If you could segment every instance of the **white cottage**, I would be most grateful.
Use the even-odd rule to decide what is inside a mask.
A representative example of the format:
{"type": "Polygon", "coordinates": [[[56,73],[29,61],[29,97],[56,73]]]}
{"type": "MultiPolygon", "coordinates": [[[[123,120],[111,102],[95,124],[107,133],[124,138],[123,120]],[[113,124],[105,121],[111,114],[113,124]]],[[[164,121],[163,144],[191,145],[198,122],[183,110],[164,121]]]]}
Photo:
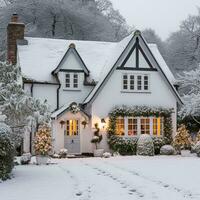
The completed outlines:
{"type": "MultiPolygon", "coordinates": [[[[107,140],[107,129],[109,125],[109,115],[115,107],[127,106],[126,108],[138,106],[138,108],[146,107],[150,108],[172,110],[171,116],[172,122],[172,134],[175,134],[177,121],[177,105],[182,103],[177,91],[175,84],[175,78],[164,60],[155,44],[148,44],[138,30],[119,42],[113,43],[109,42],[87,41],[76,41],[56,39],[24,37],[24,25],[17,21],[17,16],[14,16],[12,21],[8,26],[8,59],[14,63],[16,62],[20,67],[23,75],[23,84],[24,90],[34,97],[43,100],[47,100],[51,107],[52,115],[52,132],[54,140],[54,151],[57,152],[63,148],[67,148],[69,152],[73,154],[92,153],[94,149],[94,145],[90,142],[94,133],[94,125],[98,124],[100,131],[103,137],[100,147],[105,149],[105,151],[109,151],[107,140]],[[17,49],[13,44],[13,40],[17,40],[17,49]]],[[[120,137],[134,137],[146,133],[156,137],[163,137],[165,129],[164,130],[165,121],[162,116],[158,116],[153,112],[147,115],[127,115],[117,116],[116,121],[115,133],[120,137]]],[[[24,151],[29,151],[29,140],[26,136],[24,143],[24,151]]]]}

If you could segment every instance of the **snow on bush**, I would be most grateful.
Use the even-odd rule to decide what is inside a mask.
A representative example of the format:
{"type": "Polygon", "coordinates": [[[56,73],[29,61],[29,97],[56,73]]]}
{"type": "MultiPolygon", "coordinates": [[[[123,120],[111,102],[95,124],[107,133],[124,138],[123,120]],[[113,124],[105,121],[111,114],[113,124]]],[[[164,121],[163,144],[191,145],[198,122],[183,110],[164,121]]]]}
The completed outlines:
{"type": "Polygon", "coordinates": [[[66,158],[68,153],[68,150],[66,149],[60,149],[59,156],[61,158],[66,158]]]}
{"type": "Polygon", "coordinates": [[[134,137],[135,138],[124,138],[118,137],[114,135],[110,136],[110,137],[108,141],[109,146],[114,152],[118,152],[121,155],[136,155],[136,150],[137,142],[138,138],[134,137]]]}
{"type": "Polygon", "coordinates": [[[33,156],[29,153],[25,153],[21,156],[20,161],[20,162],[22,165],[26,165],[29,164],[31,160],[31,156],[33,156]]]}
{"type": "Polygon", "coordinates": [[[174,155],[175,153],[175,149],[170,145],[165,145],[161,147],[160,152],[161,155],[174,155]]]}
{"type": "Polygon", "coordinates": [[[198,142],[197,142],[194,148],[196,153],[199,158],[200,156],[200,141],[198,142]]]}
{"type": "Polygon", "coordinates": [[[154,156],[154,146],[153,141],[150,135],[146,134],[142,134],[139,138],[137,144],[137,155],[148,156],[154,156]]]}
{"type": "Polygon", "coordinates": [[[15,151],[14,146],[9,137],[9,136],[11,133],[12,132],[9,126],[8,126],[3,122],[1,120],[0,125],[0,179],[5,180],[8,178],[9,178],[9,174],[11,173],[12,169],[14,166],[14,161],[15,151]]]}
{"type": "Polygon", "coordinates": [[[110,158],[111,157],[111,153],[107,152],[106,151],[103,155],[103,158],[110,158]]]}

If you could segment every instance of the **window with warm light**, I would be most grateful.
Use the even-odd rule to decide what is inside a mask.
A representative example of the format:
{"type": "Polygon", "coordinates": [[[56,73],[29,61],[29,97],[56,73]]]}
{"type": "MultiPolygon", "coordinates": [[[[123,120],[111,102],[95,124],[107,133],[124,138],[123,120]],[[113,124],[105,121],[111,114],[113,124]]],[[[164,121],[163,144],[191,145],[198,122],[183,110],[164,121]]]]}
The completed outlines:
{"type": "Polygon", "coordinates": [[[160,118],[153,118],[153,135],[156,136],[161,136],[162,135],[163,127],[163,118],[159,117],[160,118]]]}
{"type": "Polygon", "coordinates": [[[138,121],[137,123],[137,118],[128,118],[128,136],[136,136],[137,135],[137,131],[138,125],[137,126],[138,121]]]}
{"type": "Polygon", "coordinates": [[[120,117],[118,119],[117,117],[116,124],[116,134],[120,136],[124,136],[125,134],[125,129],[124,118],[120,117]]]}
{"type": "Polygon", "coordinates": [[[141,123],[140,121],[141,125],[141,134],[150,134],[150,118],[141,118],[141,123]]]}
{"type": "Polygon", "coordinates": [[[79,125],[78,120],[73,119],[71,120],[67,120],[66,123],[66,132],[67,136],[74,136],[79,135],[79,125]]]}

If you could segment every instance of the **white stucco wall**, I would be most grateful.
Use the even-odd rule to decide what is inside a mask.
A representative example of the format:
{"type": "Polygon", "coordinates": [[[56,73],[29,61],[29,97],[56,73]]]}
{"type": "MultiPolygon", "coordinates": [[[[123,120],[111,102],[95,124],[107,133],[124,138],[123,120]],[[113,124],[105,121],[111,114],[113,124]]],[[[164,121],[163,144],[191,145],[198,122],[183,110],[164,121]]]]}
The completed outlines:
{"type": "MultiPolygon", "coordinates": [[[[46,99],[48,103],[50,105],[51,111],[54,111],[57,107],[57,88],[60,86],[56,85],[42,84],[34,84],[32,88],[32,96],[35,98],[40,99],[43,103],[46,99]]],[[[27,93],[31,95],[31,84],[24,84],[24,89],[27,93]]]]}
{"type": "MultiPolygon", "coordinates": [[[[102,118],[107,119],[109,113],[115,106],[119,106],[123,105],[132,106],[136,105],[140,106],[144,105],[154,107],[174,108],[174,112],[172,116],[173,120],[173,135],[176,131],[176,99],[160,75],[157,71],[135,71],[115,70],[111,77],[105,85],[92,104],[92,124],[99,123],[102,118]],[[148,74],[150,77],[150,93],[128,93],[122,92],[122,73],[144,74],[148,74]]],[[[104,140],[101,145],[107,150],[107,144],[104,140]]]]}

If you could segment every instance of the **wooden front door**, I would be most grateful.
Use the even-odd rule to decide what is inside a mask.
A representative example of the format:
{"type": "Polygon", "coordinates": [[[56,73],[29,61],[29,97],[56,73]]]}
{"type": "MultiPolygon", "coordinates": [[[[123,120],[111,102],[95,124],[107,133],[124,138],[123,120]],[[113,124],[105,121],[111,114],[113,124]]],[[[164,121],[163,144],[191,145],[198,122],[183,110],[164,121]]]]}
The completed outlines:
{"type": "Polygon", "coordinates": [[[80,154],[80,121],[76,119],[70,119],[66,121],[66,128],[64,134],[64,145],[67,150],[68,148],[68,153],[71,154],[80,154]]]}

